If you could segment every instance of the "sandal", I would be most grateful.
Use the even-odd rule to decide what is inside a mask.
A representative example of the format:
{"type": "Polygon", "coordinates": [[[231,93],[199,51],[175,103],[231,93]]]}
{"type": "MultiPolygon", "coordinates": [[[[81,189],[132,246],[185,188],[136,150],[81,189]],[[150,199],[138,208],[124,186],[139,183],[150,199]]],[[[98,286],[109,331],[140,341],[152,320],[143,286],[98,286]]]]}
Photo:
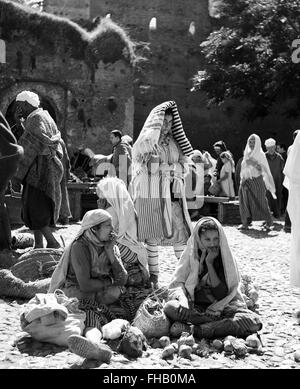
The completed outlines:
{"type": "Polygon", "coordinates": [[[78,355],[83,358],[96,360],[104,362],[109,363],[113,353],[109,346],[102,343],[97,344],[93,343],[85,337],[78,335],[70,335],[67,341],[69,348],[72,352],[78,355]]]}

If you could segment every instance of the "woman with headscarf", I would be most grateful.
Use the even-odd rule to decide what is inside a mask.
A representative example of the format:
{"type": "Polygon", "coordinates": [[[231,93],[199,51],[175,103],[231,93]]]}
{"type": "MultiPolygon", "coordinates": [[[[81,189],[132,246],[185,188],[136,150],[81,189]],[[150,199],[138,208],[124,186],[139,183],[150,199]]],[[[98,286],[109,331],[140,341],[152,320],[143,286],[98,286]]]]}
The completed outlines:
{"type": "Polygon", "coordinates": [[[25,118],[25,130],[18,142],[24,149],[24,157],[15,177],[23,185],[22,198],[22,217],[25,225],[34,232],[34,248],[43,248],[43,236],[46,239],[48,248],[58,248],[61,246],[54,236],[51,229],[58,220],[62,200],[61,187],[61,182],[63,178],[64,169],[63,164],[63,150],[61,140],[61,135],[53,119],[48,112],[40,107],[40,100],[38,95],[30,91],[23,91],[17,95],[16,101],[18,116],[25,118]]]}
{"type": "Polygon", "coordinates": [[[200,150],[194,150],[190,158],[192,163],[191,163],[188,175],[187,175],[185,180],[186,186],[186,191],[185,191],[189,212],[192,220],[195,218],[199,219],[199,209],[201,209],[204,203],[204,171],[207,166],[207,161],[200,150]]]}
{"type": "Polygon", "coordinates": [[[138,217],[138,239],[147,244],[150,281],[157,285],[159,272],[158,255],[158,245],[173,245],[176,257],[180,258],[192,229],[192,227],[185,196],[185,177],[189,170],[187,157],[191,155],[193,150],[184,132],[175,101],[169,101],[156,106],[150,113],[133,147],[133,177],[131,191],[138,217]]]}
{"type": "Polygon", "coordinates": [[[0,111],[0,249],[6,249],[11,247],[11,228],[5,202],[5,192],[9,182],[16,172],[18,168],[19,162],[23,154],[23,148],[17,144],[17,141],[15,137],[12,133],[9,125],[0,111]]]}
{"type": "Polygon", "coordinates": [[[114,239],[111,214],[101,209],[87,211],[82,220],[81,227],[75,238],[65,250],[52,276],[49,291],[52,294],[56,289],[60,289],[69,297],[74,297],[78,298],[80,303],[79,308],[86,312],[85,331],[85,338],[80,336],[72,336],[69,346],[73,352],[84,357],[97,354],[98,347],[102,336],[101,331],[102,326],[112,319],[108,306],[118,300],[122,292],[122,287],[127,283],[127,273],[121,260],[119,250],[115,243],[114,239]]]}
{"type": "Polygon", "coordinates": [[[234,188],[233,177],[235,170],[235,165],[234,161],[230,152],[226,151],[220,154],[220,159],[222,160],[223,164],[222,169],[221,167],[219,182],[221,186],[221,195],[224,195],[234,199],[235,197],[235,192],[234,188]]]}
{"type": "Polygon", "coordinates": [[[220,157],[220,154],[223,152],[227,151],[226,143],[221,140],[214,143],[213,146],[215,153],[217,156],[217,160],[214,172],[213,174],[217,180],[219,179],[222,166],[223,166],[223,162],[220,157]]]}
{"type": "Polygon", "coordinates": [[[181,332],[189,329],[188,324],[194,324],[194,335],[199,338],[206,338],[210,339],[229,335],[244,337],[261,329],[262,325],[258,316],[247,308],[240,289],[241,282],[237,264],[233,257],[222,226],[217,219],[210,217],[204,217],[198,221],[189,240],[186,248],[178,263],[169,286],[169,301],[165,304],[164,311],[173,323],[170,331],[175,336],[180,335],[181,332]],[[174,334],[176,326],[178,333],[174,334]],[[178,322],[184,324],[178,326],[178,322]]]}
{"type": "Polygon", "coordinates": [[[112,223],[116,236],[116,243],[119,248],[122,261],[127,271],[128,275],[127,285],[136,286],[140,286],[144,285],[148,282],[149,277],[147,251],[143,244],[137,240],[137,217],[133,202],[127,190],[124,182],[116,177],[106,177],[99,181],[96,191],[99,198],[98,202],[98,206],[106,210],[112,217],[112,223]]]}
{"type": "Polygon", "coordinates": [[[260,136],[253,134],[248,138],[244,153],[243,159],[241,165],[239,196],[239,206],[242,225],[238,228],[243,229],[247,229],[252,222],[256,220],[266,220],[266,225],[265,227],[268,232],[273,224],[272,216],[269,207],[266,195],[266,190],[269,190],[273,197],[276,198],[274,181],[265,154],[262,150],[260,136]]]}
{"type": "Polygon", "coordinates": [[[300,131],[298,131],[288,155],[286,163],[283,172],[285,176],[284,184],[289,192],[287,208],[291,223],[291,239],[290,262],[290,283],[292,287],[300,287],[300,263],[299,259],[300,247],[300,174],[299,170],[300,156],[300,131]]]}

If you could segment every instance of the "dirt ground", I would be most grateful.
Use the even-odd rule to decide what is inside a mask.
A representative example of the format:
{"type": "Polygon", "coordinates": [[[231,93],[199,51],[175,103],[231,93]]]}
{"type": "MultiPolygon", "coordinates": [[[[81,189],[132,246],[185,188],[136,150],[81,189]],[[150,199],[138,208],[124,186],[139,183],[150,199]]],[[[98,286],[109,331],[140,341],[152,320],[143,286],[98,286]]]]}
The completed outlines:
{"type": "MultiPolygon", "coordinates": [[[[238,358],[233,355],[226,355],[213,350],[205,357],[193,355],[191,360],[176,357],[172,360],[164,360],[160,358],[162,349],[149,348],[139,359],[129,359],[122,355],[115,352],[109,364],[100,364],[93,361],[87,361],[72,353],[68,349],[36,341],[21,331],[19,317],[24,301],[4,298],[0,300],[0,369],[83,369],[88,368],[111,369],[169,369],[176,368],[185,369],[189,368],[196,369],[252,369],[279,368],[290,369],[299,368],[300,364],[294,360],[294,352],[300,349],[300,327],[293,316],[294,311],[300,307],[300,292],[289,287],[289,258],[290,234],[283,232],[283,221],[276,221],[274,230],[268,233],[263,231],[260,222],[254,223],[250,230],[242,232],[238,230],[236,226],[225,226],[225,231],[233,253],[238,263],[240,272],[251,276],[259,290],[258,310],[264,325],[260,335],[263,345],[263,355],[248,354],[243,358],[238,358]]],[[[162,247],[160,251],[160,284],[163,286],[168,284],[177,261],[171,248],[162,247]]],[[[65,226],[59,225],[55,232],[56,237],[62,236],[67,245],[79,228],[79,222],[65,226]]],[[[23,228],[18,231],[29,231],[23,228]]]]}

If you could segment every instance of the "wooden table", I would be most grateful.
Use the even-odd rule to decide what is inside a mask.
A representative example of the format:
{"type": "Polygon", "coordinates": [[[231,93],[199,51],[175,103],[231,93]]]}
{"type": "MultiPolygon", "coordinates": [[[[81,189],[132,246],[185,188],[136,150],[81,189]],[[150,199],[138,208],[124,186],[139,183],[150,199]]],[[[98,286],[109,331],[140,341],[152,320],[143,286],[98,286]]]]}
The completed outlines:
{"type": "MultiPolygon", "coordinates": [[[[96,200],[96,187],[97,183],[93,182],[84,182],[80,183],[72,182],[67,182],[67,186],[69,197],[70,208],[72,215],[71,221],[79,221],[82,217],[85,212],[89,208],[86,208],[84,203],[85,201],[84,197],[92,197],[96,200]]],[[[97,206],[94,207],[97,208],[97,206]]]]}

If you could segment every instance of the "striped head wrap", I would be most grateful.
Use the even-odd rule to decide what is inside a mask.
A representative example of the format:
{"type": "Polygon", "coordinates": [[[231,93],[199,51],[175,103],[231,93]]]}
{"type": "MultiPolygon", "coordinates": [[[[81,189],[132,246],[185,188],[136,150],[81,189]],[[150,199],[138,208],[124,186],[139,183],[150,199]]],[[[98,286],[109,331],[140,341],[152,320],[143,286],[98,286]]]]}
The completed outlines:
{"type": "Polygon", "coordinates": [[[176,103],[173,101],[166,101],[152,109],[144,124],[139,136],[133,146],[133,161],[141,161],[142,158],[147,163],[147,157],[145,158],[147,154],[156,151],[165,114],[165,111],[170,108],[173,116],[173,122],[171,130],[174,138],[184,155],[189,156],[192,154],[193,150],[192,146],[187,138],[182,125],[181,119],[179,115],[176,103]]]}

